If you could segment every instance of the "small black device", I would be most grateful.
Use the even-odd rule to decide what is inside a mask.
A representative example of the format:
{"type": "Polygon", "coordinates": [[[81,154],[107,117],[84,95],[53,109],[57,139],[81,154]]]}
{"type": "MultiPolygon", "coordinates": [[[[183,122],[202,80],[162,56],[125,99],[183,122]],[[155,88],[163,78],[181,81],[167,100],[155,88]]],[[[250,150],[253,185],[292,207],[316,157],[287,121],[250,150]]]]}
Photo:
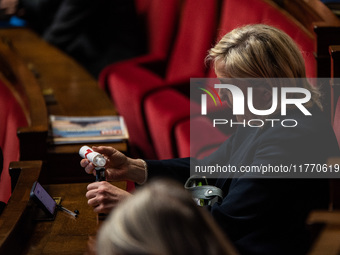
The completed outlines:
{"type": "Polygon", "coordinates": [[[56,202],[41,185],[40,183],[36,181],[33,185],[31,191],[30,196],[39,206],[46,214],[46,216],[51,217],[49,218],[54,218],[58,208],[56,202]]]}
{"type": "Polygon", "coordinates": [[[105,175],[105,168],[103,167],[97,167],[95,168],[96,172],[96,180],[97,182],[104,181],[106,180],[105,175]]]}

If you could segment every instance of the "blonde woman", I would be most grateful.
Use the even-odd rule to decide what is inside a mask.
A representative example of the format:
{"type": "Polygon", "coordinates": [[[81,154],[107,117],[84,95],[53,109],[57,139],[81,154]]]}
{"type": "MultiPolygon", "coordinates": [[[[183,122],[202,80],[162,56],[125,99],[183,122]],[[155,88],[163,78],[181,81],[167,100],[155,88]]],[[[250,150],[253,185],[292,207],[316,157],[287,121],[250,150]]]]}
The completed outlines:
{"type": "Polygon", "coordinates": [[[133,255],[137,254],[186,255],[190,254],[201,255],[236,255],[237,253],[231,244],[227,239],[208,213],[204,209],[197,206],[194,202],[190,194],[180,185],[176,182],[167,180],[158,180],[146,185],[114,209],[103,225],[98,235],[97,250],[99,255],[133,255]]]}
{"type": "MultiPolygon", "coordinates": [[[[225,35],[209,52],[207,59],[213,63],[217,77],[223,81],[232,78],[240,86],[236,89],[244,94],[252,90],[254,108],[260,111],[268,110],[274,102],[274,87],[281,89],[286,86],[291,91],[302,91],[311,97],[306,102],[286,107],[285,115],[281,113],[281,104],[277,103],[277,111],[273,111],[263,116],[257,116],[249,109],[238,115],[237,120],[248,122],[254,118],[259,119],[258,124],[265,118],[276,120],[260,127],[238,125],[236,132],[212,154],[203,160],[198,160],[186,158],[157,161],[134,159],[127,157],[113,148],[107,147],[93,148],[110,159],[105,169],[109,180],[130,180],[142,184],[155,176],[168,176],[184,182],[190,175],[190,160],[195,166],[214,166],[218,163],[221,169],[230,167],[234,172],[221,173],[216,180],[210,179],[210,184],[223,190],[223,201],[207,208],[217,223],[225,232],[241,254],[282,255],[305,254],[308,248],[308,235],[305,229],[305,220],[309,212],[316,206],[327,206],[327,181],[317,178],[311,178],[311,172],[306,172],[308,165],[324,166],[328,157],[340,154],[334,133],[322,110],[319,92],[306,82],[304,62],[299,49],[288,35],[278,29],[266,25],[258,24],[238,28],[225,35]],[[262,168],[262,167],[279,169],[262,179],[261,174],[241,171],[262,168]],[[281,124],[284,119],[296,120],[297,125],[289,128],[281,124]],[[292,168],[291,176],[279,171],[292,168]],[[310,115],[306,114],[301,109],[307,110],[310,115]],[[244,79],[252,78],[251,83],[244,79]],[[284,79],[291,79],[288,84],[284,79]]],[[[122,198],[129,196],[127,192],[119,190],[106,182],[89,184],[87,193],[88,203],[98,212],[111,210],[122,198]]],[[[230,89],[221,87],[220,96],[229,103],[234,109],[236,104],[230,89]]],[[[87,173],[93,173],[95,167],[88,161],[82,159],[81,163],[87,173]]],[[[304,97],[290,92],[289,98],[300,102],[304,97]]],[[[237,106],[243,107],[242,103],[237,106]]]]}

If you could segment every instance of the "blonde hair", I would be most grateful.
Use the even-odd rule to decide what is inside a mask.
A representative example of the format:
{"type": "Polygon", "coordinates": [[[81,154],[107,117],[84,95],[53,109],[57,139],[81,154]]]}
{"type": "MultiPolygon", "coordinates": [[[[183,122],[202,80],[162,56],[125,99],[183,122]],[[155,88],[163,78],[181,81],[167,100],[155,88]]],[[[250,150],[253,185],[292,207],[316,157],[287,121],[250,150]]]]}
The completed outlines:
{"type": "Polygon", "coordinates": [[[205,209],[197,206],[194,202],[190,194],[181,186],[176,182],[171,181],[157,180],[145,186],[134,195],[124,201],[113,211],[100,230],[97,245],[98,254],[133,255],[137,254],[168,255],[185,255],[189,254],[204,255],[237,254],[232,246],[205,209]]]}
{"type": "MultiPolygon", "coordinates": [[[[235,29],[223,36],[219,42],[213,47],[209,51],[205,61],[214,63],[215,70],[218,65],[223,67],[218,69],[224,76],[230,78],[306,78],[305,66],[303,57],[298,47],[292,39],[285,33],[277,28],[262,24],[256,24],[240,27],[235,29]]],[[[308,106],[312,106],[315,102],[322,110],[320,99],[320,93],[318,89],[311,86],[307,80],[303,79],[304,82],[295,85],[303,87],[309,90],[313,96],[308,106]]]]}

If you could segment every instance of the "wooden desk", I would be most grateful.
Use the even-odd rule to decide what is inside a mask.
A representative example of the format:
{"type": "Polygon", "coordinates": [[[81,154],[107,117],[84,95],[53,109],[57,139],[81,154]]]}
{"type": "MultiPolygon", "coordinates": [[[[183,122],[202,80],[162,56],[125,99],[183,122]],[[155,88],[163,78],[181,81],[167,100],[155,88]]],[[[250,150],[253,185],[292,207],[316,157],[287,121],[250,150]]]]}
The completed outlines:
{"type": "Polygon", "coordinates": [[[26,248],[24,254],[81,254],[85,252],[87,247],[87,242],[90,236],[95,236],[97,228],[96,214],[92,210],[87,204],[85,195],[87,183],[80,184],[60,184],[44,186],[52,196],[58,196],[62,197],[62,205],[66,208],[72,211],[78,209],[80,213],[79,217],[75,218],[59,210],[54,221],[48,221],[36,222],[32,229],[31,235],[26,245],[26,248]]]}
{"type": "MultiPolygon", "coordinates": [[[[87,71],[71,58],[56,48],[47,43],[34,33],[28,29],[22,28],[13,28],[11,29],[0,29],[0,37],[4,40],[11,44],[13,49],[34,74],[41,89],[44,95],[48,114],[75,116],[92,116],[115,115],[117,113],[112,103],[106,93],[99,88],[96,81],[87,71]]],[[[58,145],[48,144],[47,149],[48,151],[46,160],[48,172],[43,172],[41,178],[47,183],[57,183],[89,181],[79,165],[80,158],[78,152],[81,145],[58,145]]],[[[107,144],[123,152],[127,152],[128,148],[126,142],[120,142],[107,144]]]]}
{"type": "Polygon", "coordinates": [[[311,255],[340,255],[340,210],[332,211],[328,211],[320,210],[318,211],[314,211],[310,214],[307,222],[310,224],[313,223],[320,223],[324,225],[321,230],[319,234],[311,248],[308,254],[311,255]]]}
{"type": "Polygon", "coordinates": [[[77,63],[58,49],[47,43],[34,33],[28,29],[22,28],[15,28],[13,29],[0,29],[0,36],[7,39],[13,46],[18,55],[26,62],[28,66],[36,76],[43,91],[51,98],[47,103],[48,114],[73,115],[78,115],[82,116],[91,115],[105,115],[116,114],[115,109],[104,91],[98,88],[97,81],[77,63]],[[53,97],[56,101],[52,101],[53,97]]]}
{"type": "MultiPolygon", "coordinates": [[[[34,226],[30,240],[28,242],[26,250],[23,254],[83,254],[87,249],[87,243],[90,236],[95,237],[98,228],[97,215],[93,211],[91,207],[87,204],[87,200],[85,196],[87,183],[75,184],[61,184],[47,185],[45,187],[52,196],[62,197],[62,205],[73,212],[76,208],[80,212],[78,217],[75,218],[62,211],[59,210],[54,221],[38,222],[34,226]]],[[[125,188],[124,184],[120,183],[115,184],[121,188],[125,188]]]]}
{"type": "MultiPolygon", "coordinates": [[[[88,204],[85,196],[87,183],[69,184],[56,184],[44,185],[45,189],[53,196],[62,197],[62,205],[68,209],[73,210],[79,210],[79,216],[75,218],[59,210],[54,221],[35,221],[38,212],[36,205],[29,199],[30,191],[34,181],[38,180],[42,165],[42,161],[23,161],[15,165],[22,170],[10,200],[4,211],[0,217],[0,254],[83,254],[87,249],[87,243],[90,236],[94,237],[98,229],[97,216],[88,204]]],[[[127,188],[125,182],[114,183],[115,185],[123,189],[127,188]]]]}

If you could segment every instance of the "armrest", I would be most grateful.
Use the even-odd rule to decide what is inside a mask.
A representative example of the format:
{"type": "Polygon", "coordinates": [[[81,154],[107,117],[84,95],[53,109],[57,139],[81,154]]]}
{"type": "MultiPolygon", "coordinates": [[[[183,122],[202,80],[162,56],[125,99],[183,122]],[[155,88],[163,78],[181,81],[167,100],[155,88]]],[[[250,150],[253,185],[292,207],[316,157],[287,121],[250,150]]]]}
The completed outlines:
{"type": "Polygon", "coordinates": [[[12,181],[12,191],[13,193],[11,199],[12,200],[15,190],[16,184],[20,182],[20,185],[32,184],[30,188],[32,187],[33,183],[39,179],[40,173],[42,169],[42,161],[38,160],[36,161],[21,161],[11,162],[9,167],[9,171],[12,181]]]}
{"type": "Polygon", "coordinates": [[[20,162],[11,162],[10,172],[15,171],[20,173],[17,184],[8,203],[0,217],[0,254],[21,254],[25,247],[24,244],[32,229],[34,222],[33,218],[34,216],[34,210],[31,210],[30,197],[30,191],[35,180],[38,180],[42,165],[42,161],[24,161],[20,162]]]}

